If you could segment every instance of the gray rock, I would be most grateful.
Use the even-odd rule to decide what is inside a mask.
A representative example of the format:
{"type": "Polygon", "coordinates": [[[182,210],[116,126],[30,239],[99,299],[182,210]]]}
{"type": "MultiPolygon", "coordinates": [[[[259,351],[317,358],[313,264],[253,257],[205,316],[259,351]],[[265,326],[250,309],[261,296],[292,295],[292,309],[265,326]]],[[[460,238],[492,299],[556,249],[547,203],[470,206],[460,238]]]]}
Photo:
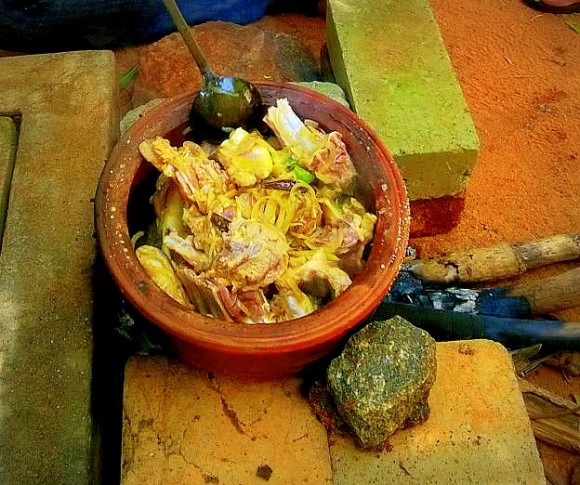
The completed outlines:
{"type": "Polygon", "coordinates": [[[397,316],[389,320],[373,322],[351,337],[342,353],[331,362],[327,371],[328,386],[340,415],[352,430],[360,447],[364,449],[379,449],[385,446],[389,437],[397,430],[425,421],[429,416],[428,395],[436,377],[436,347],[434,339],[424,331],[397,316]]]}
{"type": "Polygon", "coordinates": [[[296,82],[291,84],[293,84],[307,88],[324,95],[340,103],[346,107],[351,108],[346,98],[346,96],[342,88],[338,85],[334,83],[329,82],[315,81],[309,82],[296,82]]]}

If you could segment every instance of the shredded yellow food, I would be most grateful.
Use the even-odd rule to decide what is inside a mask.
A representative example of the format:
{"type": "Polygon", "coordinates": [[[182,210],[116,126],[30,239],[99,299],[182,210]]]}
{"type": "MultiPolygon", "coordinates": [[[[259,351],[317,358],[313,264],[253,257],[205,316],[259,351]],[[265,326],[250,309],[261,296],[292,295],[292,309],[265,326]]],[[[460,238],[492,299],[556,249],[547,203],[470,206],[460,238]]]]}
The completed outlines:
{"type": "Polygon", "coordinates": [[[156,215],[156,236],[137,249],[136,254],[148,275],[170,296],[180,303],[206,315],[244,323],[270,323],[295,319],[311,313],[346,290],[355,274],[363,265],[363,251],[372,239],[376,217],[351,195],[357,174],[340,134],[336,132],[325,133],[313,122],[299,119],[284,98],[268,110],[265,120],[275,135],[275,139],[265,139],[257,132],[249,132],[241,128],[234,130],[228,139],[209,150],[189,141],[177,148],[161,137],[142,142],[139,147],[142,155],[161,172],[151,201],[156,215]]]}

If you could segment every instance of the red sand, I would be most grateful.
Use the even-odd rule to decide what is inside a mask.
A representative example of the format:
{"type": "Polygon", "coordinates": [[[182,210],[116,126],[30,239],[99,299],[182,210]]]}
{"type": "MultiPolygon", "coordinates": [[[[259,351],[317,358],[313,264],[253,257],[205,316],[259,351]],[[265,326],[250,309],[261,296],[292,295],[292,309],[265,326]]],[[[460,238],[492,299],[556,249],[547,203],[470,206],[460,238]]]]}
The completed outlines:
{"type": "MultiPolygon", "coordinates": [[[[565,24],[563,16],[539,14],[515,0],[479,0],[475,2],[451,2],[443,0],[431,0],[448,50],[481,139],[481,155],[466,193],[466,204],[460,224],[449,234],[413,242],[423,257],[444,252],[501,242],[514,242],[552,234],[580,231],[580,76],[580,36],[565,24]]],[[[580,21],[579,16],[567,16],[571,20],[580,21]]]]}
{"type": "MultiPolygon", "coordinates": [[[[580,232],[580,36],[565,24],[565,20],[580,23],[580,15],[568,16],[541,14],[528,8],[517,0],[481,0],[468,2],[431,0],[446,45],[476,125],[481,142],[481,155],[466,192],[464,213],[458,226],[447,234],[411,241],[422,258],[502,242],[516,242],[554,234],[580,232]]],[[[573,483],[570,474],[580,463],[578,456],[539,442],[539,448],[546,468],[561,477],[563,483],[573,483]]],[[[580,377],[567,382],[559,371],[543,368],[528,377],[530,381],[568,398],[580,394],[580,377]]],[[[576,267],[577,262],[530,273],[525,279],[537,278],[576,267]]],[[[580,307],[560,315],[580,322],[580,307]]]]}

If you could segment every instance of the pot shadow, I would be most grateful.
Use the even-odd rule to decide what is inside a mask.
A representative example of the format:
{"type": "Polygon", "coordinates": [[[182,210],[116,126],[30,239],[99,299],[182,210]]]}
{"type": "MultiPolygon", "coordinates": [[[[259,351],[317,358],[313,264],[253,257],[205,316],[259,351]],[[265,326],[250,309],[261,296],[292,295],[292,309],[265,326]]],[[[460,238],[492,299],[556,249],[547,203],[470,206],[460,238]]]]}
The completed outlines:
{"type": "Polygon", "coordinates": [[[100,255],[95,262],[93,270],[93,294],[94,298],[93,331],[94,343],[91,403],[95,434],[94,440],[95,452],[98,462],[95,466],[101,476],[100,483],[113,484],[120,483],[122,471],[123,407],[124,369],[129,359],[134,356],[141,355],[171,354],[166,338],[159,329],[145,319],[126,301],[110,275],[100,255]]]}

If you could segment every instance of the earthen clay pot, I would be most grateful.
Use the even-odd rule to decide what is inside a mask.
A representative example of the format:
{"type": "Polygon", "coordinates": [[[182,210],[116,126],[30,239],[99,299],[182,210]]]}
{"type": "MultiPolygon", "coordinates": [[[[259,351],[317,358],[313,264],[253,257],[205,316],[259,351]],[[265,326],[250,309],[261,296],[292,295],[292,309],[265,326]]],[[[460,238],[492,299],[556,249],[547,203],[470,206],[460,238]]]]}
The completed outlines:
{"type": "Polygon", "coordinates": [[[279,98],[286,98],[298,116],[317,121],[323,130],[340,132],[359,173],[356,197],[378,216],[374,239],[364,271],[342,295],[314,313],[296,320],[273,324],[237,324],[201,315],[180,305],[156,286],[138,262],[131,244],[134,228],[129,229],[128,206],[151,167],[139,154],[138,145],[142,140],[173,132],[186,125],[194,94],[188,94],[167,100],[147,113],[118,142],[104,168],[96,194],[95,217],[100,250],[112,276],[129,302],[147,319],[167,333],[178,356],[193,365],[213,372],[224,373],[247,379],[269,379],[292,375],[304,369],[333,350],[368,317],[390,288],[404,257],[409,234],[409,210],[405,187],[398,169],[390,153],[368,126],[352,112],[333,100],[303,88],[285,84],[262,83],[258,85],[264,102],[270,106],[279,98]]]}

